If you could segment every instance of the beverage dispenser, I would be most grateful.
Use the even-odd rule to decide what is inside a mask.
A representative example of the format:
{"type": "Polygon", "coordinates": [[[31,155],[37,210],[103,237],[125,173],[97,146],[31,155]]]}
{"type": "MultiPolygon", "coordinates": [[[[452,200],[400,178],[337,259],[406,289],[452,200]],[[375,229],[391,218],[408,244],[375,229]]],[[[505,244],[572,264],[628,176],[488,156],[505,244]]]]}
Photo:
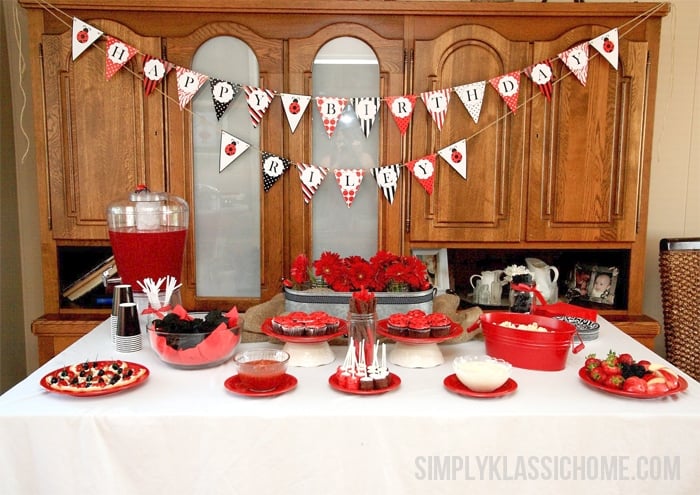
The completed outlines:
{"type": "Polygon", "coordinates": [[[137,282],[149,278],[156,281],[169,275],[180,281],[189,215],[189,207],[184,199],[164,192],[152,192],[145,186],[139,186],[125,198],[114,201],[107,206],[107,216],[109,235],[117,267],[122,283],[131,285],[135,293],[141,290],[137,282]]]}

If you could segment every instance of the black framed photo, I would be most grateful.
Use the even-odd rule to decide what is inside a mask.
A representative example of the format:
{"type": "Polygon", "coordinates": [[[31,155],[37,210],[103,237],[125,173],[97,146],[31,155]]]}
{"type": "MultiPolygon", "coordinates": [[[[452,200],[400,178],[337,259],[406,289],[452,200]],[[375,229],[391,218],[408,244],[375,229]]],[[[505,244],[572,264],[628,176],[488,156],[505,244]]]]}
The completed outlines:
{"type": "Polygon", "coordinates": [[[619,268],[613,267],[576,263],[569,281],[567,295],[569,299],[579,299],[607,305],[613,305],[614,301],[616,288],[619,275],[619,268]]]}

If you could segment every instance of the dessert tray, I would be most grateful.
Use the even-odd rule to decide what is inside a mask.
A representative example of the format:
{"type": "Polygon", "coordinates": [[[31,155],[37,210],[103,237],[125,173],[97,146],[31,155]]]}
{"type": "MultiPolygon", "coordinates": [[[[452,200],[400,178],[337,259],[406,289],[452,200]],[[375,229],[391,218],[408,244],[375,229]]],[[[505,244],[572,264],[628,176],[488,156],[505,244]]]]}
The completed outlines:
{"type": "Polygon", "coordinates": [[[61,367],[47,374],[40,379],[40,385],[50,392],[77,397],[91,397],[111,394],[131,389],[143,383],[149,377],[149,371],[145,366],[135,363],[118,360],[104,360],[102,361],[89,361],[61,367]]]}
{"type": "Polygon", "coordinates": [[[237,374],[230,377],[225,381],[224,385],[226,389],[235,394],[250,397],[269,397],[281,395],[295,388],[298,382],[297,378],[289,374],[283,375],[282,383],[273,390],[263,391],[257,391],[251,390],[244,386],[241,382],[237,374]]]}
{"type": "Polygon", "coordinates": [[[377,333],[382,336],[394,340],[396,344],[389,355],[389,361],[394,364],[408,368],[425,368],[438,366],[444,363],[444,358],[440,349],[437,344],[460,336],[464,330],[462,326],[455,322],[451,322],[449,333],[441,337],[431,337],[419,338],[404,336],[400,336],[390,332],[387,326],[388,319],[383,319],[378,322],[377,327],[377,333]]]}
{"type": "Polygon", "coordinates": [[[652,399],[661,398],[674,395],[687,389],[688,385],[687,381],[681,376],[678,377],[678,387],[669,390],[665,392],[660,392],[655,394],[632,392],[619,389],[614,389],[606,386],[593,380],[588,374],[585,367],[582,367],[579,371],[579,377],[588,385],[592,387],[611,394],[630,398],[643,399],[652,399]]]}
{"type": "Polygon", "coordinates": [[[502,386],[495,390],[490,392],[480,392],[472,390],[464,385],[457,377],[456,374],[451,374],[445,378],[443,382],[446,389],[454,393],[471,397],[480,398],[494,398],[508,395],[516,391],[517,387],[517,382],[510,377],[502,386]]]}
{"type": "Polygon", "coordinates": [[[262,332],[267,335],[275,338],[285,343],[283,350],[290,354],[289,366],[306,367],[314,367],[331,363],[335,360],[335,356],[328,342],[333,339],[340,337],[347,333],[347,322],[341,319],[338,329],[336,331],[322,335],[306,336],[294,336],[281,334],[273,329],[272,322],[272,318],[268,318],[263,323],[261,327],[262,332]]]}

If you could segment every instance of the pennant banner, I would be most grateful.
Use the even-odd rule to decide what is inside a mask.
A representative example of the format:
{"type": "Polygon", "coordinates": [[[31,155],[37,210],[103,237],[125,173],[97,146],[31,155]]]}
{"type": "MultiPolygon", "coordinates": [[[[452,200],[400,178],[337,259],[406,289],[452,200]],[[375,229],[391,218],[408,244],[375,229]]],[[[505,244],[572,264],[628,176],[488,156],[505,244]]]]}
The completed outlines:
{"type": "Polygon", "coordinates": [[[421,93],[421,98],[439,130],[442,130],[449,104],[451,89],[443,89],[441,90],[433,91],[421,93]]]}
{"type": "Polygon", "coordinates": [[[446,147],[438,151],[438,153],[451,167],[461,175],[463,179],[467,179],[467,148],[466,139],[463,139],[446,147]]]}
{"type": "Polygon", "coordinates": [[[484,98],[486,80],[473,83],[459,86],[453,88],[458,95],[463,104],[472,118],[476,125],[478,122],[484,98]]]}
{"type": "Polygon", "coordinates": [[[293,94],[281,93],[280,95],[286,117],[293,134],[299,123],[311,100],[311,96],[293,94]]]}
{"type": "Polygon", "coordinates": [[[406,133],[408,127],[415,107],[415,102],[417,98],[415,95],[406,95],[402,96],[387,97],[386,101],[391,114],[395,121],[402,135],[406,133]]]}
{"type": "Polygon", "coordinates": [[[271,188],[283,175],[290,167],[291,163],[288,159],[266,152],[262,152],[262,169],[263,175],[264,191],[268,192],[271,188]]]}
{"type": "Polygon", "coordinates": [[[376,97],[361,97],[359,98],[351,98],[350,101],[355,111],[355,113],[359,122],[363,133],[366,138],[368,138],[375,120],[376,114],[378,113],[380,102],[380,98],[376,97]]]}
{"type": "Polygon", "coordinates": [[[220,155],[219,164],[219,172],[221,172],[247,150],[250,146],[249,144],[222,130],[221,135],[220,155]]]}
{"type": "Polygon", "coordinates": [[[489,80],[491,84],[498,92],[509,108],[514,113],[516,113],[518,103],[520,79],[520,73],[516,71],[508,74],[496,77],[489,80]]]}
{"type": "Polygon", "coordinates": [[[239,93],[241,89],[240,85],[223,80],[212,78],[209,81],[217,120],[219,121],[231,103],[239,93]]]}
{"type": "Polygon", "coordinates": [[[435,163],[436,155],[432,154],[412,161],[405,164],[414,176],[428,193],[432,195],[434,182],[435,163]]]}
{"type": "Polygon", "coordinates": [[[588,65],[588,42],[584,42],[561,53],[558,56],[577,78],[582,85],[586,85],[588,65]]]}
{"type": "Polygon", "coordinates": [[[113,37],[109,36],[107,38],[106,51],[106,79],[110,80],[114,75],[118,71],[130,60],[138,53],[135,48],[113,37]]]}
{"type": "Polygon", "coordinates": [[[347,207],[350,208],[358,192],[363,179],[365,171],[362,169],[335,169],[334,173],[342,195],[347,207]]]}
{"type": "Polygon", "coordinates": [[[308,204],[326,177],[328,172],[328,168],[302,163],[297,163],[296,166],[298,170],[302,187],[302,192],[305,203],[308,204]]]}
{"type": "Polygon", "coordinates": [[[253,127],[257,128],[274,97],[274,93],[273,91],[247,85],[244,88],[249,111],[253,127]]]}
{"type": "Polygon", "coordinates": [[[551,100],[551,96],[553,89],[553,72],[550,60],[544,60],[525,69],[524,71],[529,78],[539,87],[541,93],[549,100],[551,100]]]}
{"type": "Polygon", "coordinates": [[[602,35],[591,40],[590,43],[616,70],[618,69],[619,59],[618,34],[617,28],[615,28],[602,35]]]}
{"type": "Polygon", "coordinates": [[[143,61],[144,83],[144,91],[146,96],[150,95],[160,81],[163,80],[173,67],[173,64],[162,59],[154,58],[149,55],[144,55],[143,61]]]}
{"type": "Polygon", "coordinates": [[[98,39],[104,34],[103,32],[77,18],[73,18],[72,33],[72,60],[74,61],[88,48],[98,39]]]}
{"type": "Polygon", "coordinates": [[[348,100],[346,98],[328,97],[317,97],[316,100],[317,107],[322,118],[324,128],[330,139],[333,135],[338,121],[347,104],[348,100]]]}
{"type": "Polygon", "coordinates": [[[390,204],[393,204],[398,184],[400,173],[401,164],[394,164],[386,166],[372,168],[371,172],[383,194],[390,204]]]}
{"type": "Polygon", "coordinates": [[[179,104],[181,111],[187,105],[196,94],[204,83],[208,80],[208,76],[183,67],[176,67],[179,104]]]}

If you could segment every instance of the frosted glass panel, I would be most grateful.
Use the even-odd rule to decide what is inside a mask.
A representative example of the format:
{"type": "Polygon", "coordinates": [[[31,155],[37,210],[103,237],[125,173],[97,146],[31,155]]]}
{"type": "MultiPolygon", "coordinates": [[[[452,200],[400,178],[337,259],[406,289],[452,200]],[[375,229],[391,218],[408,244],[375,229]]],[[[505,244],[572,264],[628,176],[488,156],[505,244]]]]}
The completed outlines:
{"type": "MultiPolygon", "coordinates": [[[[369,138],[365,138],[352,107],[348,105],[339,121],[332,138],[328,137],[317,109],[313,108],[313,163],[330,168],[329,175],[313,198],[313,255],[316,260],[324,250],[337,252],[343,256],[355,255],[371,257],[377,251],[378,206],[377,185],[369,170],[377,165],[379,153],[379,113],[376,119],[369,138]],[[338,168],[360,168],[366,171],[359,191],[350,208],[346,205],[332,171],[338,168]]],[[[328,42],[318,53],[313,65],[313,95],[318,96],[347,97],[370,97],[379,96],[379,69],[375,54],[367,44],[355,38],[345,37],[328,42]]]]}
{"type": "MultiPolygon", "coordinates": [[[[193,99],[194,185],[194,207],[197,296],[206,297],[260,297],[260,202],[259,131],[252,126],[243,92],[239,93],[218,122],[208,81],[193,99]],[[219,174],[219,149],[222,129],[250,144],[251,148],[219,174]]],[[[192,64],[194,70],[232,83],[258,85],[259,75],[257,59],[246,43],[231,37],[215,37],[203,44],[197,51],[192,64]]]]}

